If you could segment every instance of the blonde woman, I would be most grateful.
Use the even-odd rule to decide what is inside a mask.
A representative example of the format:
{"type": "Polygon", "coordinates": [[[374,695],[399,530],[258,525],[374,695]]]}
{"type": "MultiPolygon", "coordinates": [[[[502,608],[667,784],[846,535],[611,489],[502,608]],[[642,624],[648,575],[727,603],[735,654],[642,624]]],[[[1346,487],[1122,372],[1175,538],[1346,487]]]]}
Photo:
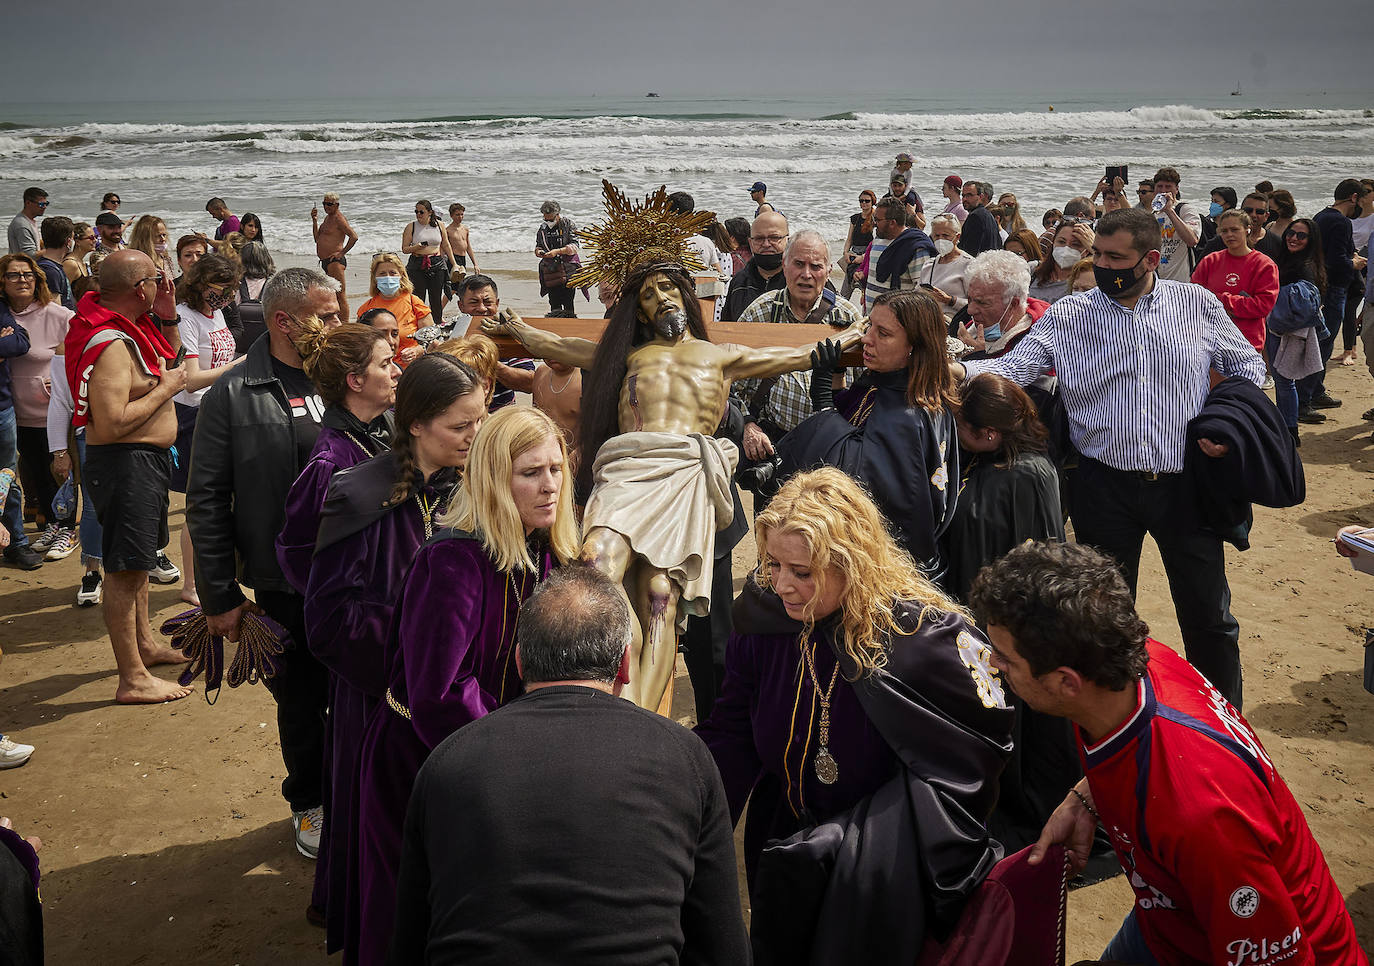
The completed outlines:
{"type": "Polygon", "coordinates": [[[967,896],[1001,855],[984,828],[996,799],[996,780],[1010,752],[1011,713],[985,639],[965,612],[918,573],[911,558],[892,540],[875,504],[850,477],[831,467],[793,477],[754,522],[760,562],[736,605],[723,689],[709,720],[697,729],[719,766],[734,821],[749,804],[743,849],[753,902],[752,939],[757,956],[774,962],[916,962],[926,930],[950,924],[967,896]]]}
{"type": "Polygon", "coordinates": [[[169,252],[169,232],[164,220],[152,215],[143,215],[135,221],[130,237],[129,248],[143,252],[152,260],[155,266],[169,278],[174,277],[176,266],[169,252]]]}
{"type": "Polygon", "coordinates": [[[422,300],[414,295],[411,281],[406,271],[406,265],[396,253],[382,252],[373,256],[370,266],[369,299],[357,309],[358,318],[375,308],[384,309],[395,317],[399,334],[396,361],[403,368],[424,353],[424,348],[413,338],[417,329],[427,324],[432,311],[422,300]]]}
{"type": "Polygon", "coordinates": [[[440,516],[434,537],[420,549],[402,587],[387,649],[385,699],[369,718],[362,745],[359,863],[355,885],[361,897],[360,916],[350,918],[361,932],[347,940],[346,961],[381,962],[391,933],[402,828],[413,779],[431,750],[449,735],[522,693],[514,658],[515,628],[522,603],[552,567],[575,560],[580,547],[565,442],[550,417],[532,407],[509,407],[486,419],[473,441],[463,481],[449,510],[440,516]]]}

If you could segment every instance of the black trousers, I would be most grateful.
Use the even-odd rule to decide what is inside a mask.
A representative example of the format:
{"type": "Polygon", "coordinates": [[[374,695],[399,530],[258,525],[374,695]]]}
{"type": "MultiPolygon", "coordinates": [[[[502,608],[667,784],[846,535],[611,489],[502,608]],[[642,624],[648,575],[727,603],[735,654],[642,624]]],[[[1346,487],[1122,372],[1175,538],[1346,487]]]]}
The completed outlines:
{"type": "Polygon", "coordinates": [[[725,670],[724,662],[726,645],[732,631],[733,577],[731,566],[731,557],[728,553],[715,559],[712,577],[710,612],[706,617],[689,616],[683,638],[684,660],[694,692],[697,721],[702,723],[709,717],[723,682],[725,670]]]}
{"type": "Polygon", "coordinates": [[[1149,482],[1137,474],[1122,472],[1086,457],[1082,459],[1071,486],[1070,508],[1076,539],[1115,558],[1133,595],[1136,591],[1143,538],[1148,532],[1159,549],[1174,603],[1186,657],[1239,710],[1241,706],[1242,678],[1238,647],[1239,627],[1231,612],[1222,539],[1201,528],[1197,507],[1180,474],[1170,474],[1149,482]]]}
{"type": "Polygon", "coordinates": [[[427,302],[436,322],[442,317],[445,294],[445,285],[450,275],[446,260],[439,256],[431,256],[431,266],[425,269],[421,258],[411,255],[407,262],[407,272],[416,296],[427,302]]]}
{"type": "Polygon", "coordinates": [[[49,451],[46,427],[31,427],[17,426],[16,430],[20,472],[24,493],[35,500],[39,512],[47,523],[56,522],[65,527],[71,528],[76,525],[74,517],[59,519],[55,517],[52,504],[60,485],[54,479],[51,472],[52,457],[49,451]]]}
{"type": "Polygon", "coordinates": [[[258,606],[291,634],[292,642],[282,656],[279,673],[267,683],[276,702],[280,745],[287,774],[282,783],[282,793],[293,812],[320,806],[323,800],[324,731],[328,699],[328,671],[310,652],[306,644],[302,596],[289,592],[258,591],[255,595],[258,606]]]}
{"type": "Polygon", "coordinates": [[[551,313],[560,312],[573,313],[575,309],[575,290],[565,285],[551,288],[546,293],[549,300],[551,313]]]}

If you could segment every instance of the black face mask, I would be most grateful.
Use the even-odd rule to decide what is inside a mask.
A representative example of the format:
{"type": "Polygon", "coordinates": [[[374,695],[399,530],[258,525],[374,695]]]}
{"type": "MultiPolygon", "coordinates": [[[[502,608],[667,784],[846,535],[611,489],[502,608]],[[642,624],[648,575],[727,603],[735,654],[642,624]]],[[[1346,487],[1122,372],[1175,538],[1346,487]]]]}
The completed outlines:
{"type": "Polygon", "coordinates": [[[1136,287],[1143,280],[1135,275],[1135,271],[1143,261],[1143,255],[1136,263],[1127,269],[1116,269],[1093,266],[1094,277],[1098,287],[1102,292],[1110,297],[1118,297],[1124,295],[1136,287]]]}
{"type": "Polygon", "coordinates": [[[756,253],[751,257],[755,264],[760,270],[772,272],[780,269],[783,259],[783,253],[756,253]]]}

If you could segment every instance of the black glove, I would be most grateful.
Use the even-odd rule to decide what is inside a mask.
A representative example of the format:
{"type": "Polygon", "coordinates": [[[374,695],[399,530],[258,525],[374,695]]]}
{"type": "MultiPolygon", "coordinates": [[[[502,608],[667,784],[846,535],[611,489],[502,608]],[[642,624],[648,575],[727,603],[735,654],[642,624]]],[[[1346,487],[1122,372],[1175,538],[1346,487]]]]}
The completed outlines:
{"type": "Polygon", "coordinates": [[[835,371],[840,368],[842,350],[837,341],[827,339],[817,344],[811,355],[812,369],[810,387],[810,396],[814,411],[818,412],[834,406],[834,398],[832,382],[835,371]]]}

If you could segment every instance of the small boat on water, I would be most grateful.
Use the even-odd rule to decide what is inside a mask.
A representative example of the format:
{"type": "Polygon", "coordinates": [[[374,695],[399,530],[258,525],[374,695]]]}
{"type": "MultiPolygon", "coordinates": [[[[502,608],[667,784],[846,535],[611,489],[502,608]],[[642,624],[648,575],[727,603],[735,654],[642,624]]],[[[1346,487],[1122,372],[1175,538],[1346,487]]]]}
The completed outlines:
{"type": "Polygon", "coordinates": [[[644,96],[647,98],[657,98],[661,95],[655,92],[649,92],[644,96]]]}

